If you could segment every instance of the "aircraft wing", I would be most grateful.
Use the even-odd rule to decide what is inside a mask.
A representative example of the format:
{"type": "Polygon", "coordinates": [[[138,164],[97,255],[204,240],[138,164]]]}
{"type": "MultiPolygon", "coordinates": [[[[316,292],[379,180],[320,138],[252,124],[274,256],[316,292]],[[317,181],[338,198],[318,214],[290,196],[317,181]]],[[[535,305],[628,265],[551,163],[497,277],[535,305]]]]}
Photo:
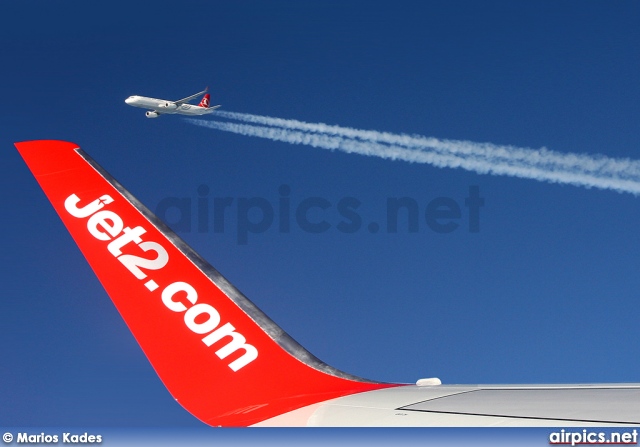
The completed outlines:
{"type": "Polygon", "coordinates": [[[208,88],[206,88],[206,89],[200,92],[185,98],[179,100],[174,102],[178,106],[179,106],[188,102],[191,100],[201,96],[201,95],[205,94],[208,90],[208,88]]]}
{"type": "Polygon", "coordinates": [[[173,232],[76,144],[62,141],[45,140],[16,143],[18,150],[89,263],[168,391],[186,410],[205,423],[217,426],[277,425],[370,426],[527,426],[640,425],[640,384],[570,385],[440,385],[438,380],[422,379],[414,385],[385,384],[366,380],[341,372],[322,362],[298,344],[173,232]]]}
{"type": "Polygon", "coordinates": [[[438,427],[483,426],[521,427],[528,426],[556,427],[601,426],[632,426],[640,424],[640,384],[564,385],[458,385],[412,386],[395,387],[350,395],[317,404],[256,424],[258,426],[279,426],[288,425],[362,427],[368,426],[405,427],[434,426],[438,427]]]}

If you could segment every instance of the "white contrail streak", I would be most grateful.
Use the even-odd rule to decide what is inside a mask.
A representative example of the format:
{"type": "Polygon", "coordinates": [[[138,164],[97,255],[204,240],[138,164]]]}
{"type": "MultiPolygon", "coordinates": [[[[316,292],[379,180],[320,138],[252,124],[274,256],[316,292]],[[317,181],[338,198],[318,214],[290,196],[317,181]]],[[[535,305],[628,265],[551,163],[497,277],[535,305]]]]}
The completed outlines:
{"type": "Polygon", "coordinates": [[[295,120],[277,118],[232,112],[218,111],[215,115],[228,119],[309,132],[328,134],[367,141],[379,142],[411,148],[433,150],[441,152],[478,156],[490,158],[502,158],[512,161],[518,160],[524,162],[569,168],[573,168],[591,172],[605,171],[609,173],[616,173],[621,176],[629,176],[640,179],[640,161],[634,161],[627,159],[614,159],[601,156],[592,156],[576,154],[565,154],[544,149],[536,150],[511,146],[502,146],[489,143],[476,143],[467,141],[443,140],[433,138],[367,130],[362,130],[318,123],[308,123],[295,120]]]}
{"type": "Polygon", "coordinates": [[[319,123],[307,123],[299,121],[231,112],[217,111],[216,117],[258,124],[254,125],[196,119],[185,119],[190,123],[204,127],[295,144],[303,144],[325,149],[338,150],[383,158],[430,164],[439,167],[461,168],[482,174],[504,175],[550,182],[605,189],[640,194],[640,162],[628,159],[616,159],[603,156],[591,156],[579,154],[565,154],[544,149],[539,150],[466,141],[444,140],[433,138],[355,129],[319,123]]]}

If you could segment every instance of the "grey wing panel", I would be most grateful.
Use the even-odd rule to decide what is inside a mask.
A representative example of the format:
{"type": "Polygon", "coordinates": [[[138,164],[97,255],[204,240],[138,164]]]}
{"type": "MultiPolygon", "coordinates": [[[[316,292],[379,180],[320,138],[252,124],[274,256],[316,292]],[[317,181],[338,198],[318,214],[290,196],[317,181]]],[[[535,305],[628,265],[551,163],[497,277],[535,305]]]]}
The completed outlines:
{"type": "Polygon", "coordinates": [[[331,400],[316,407],[311,415],[305,417],[303,425],[320,426],[413,426],[467,427],[474,426],[510,426],[514,427],[537,426],[555,427],[640,425],[640,384],[599,384],[595,385],[470,385],[406,386],[360,393],[331,400]]]}
{"type": "Polygon", "coordinates": [[[613,424],[640,424],[640,388],[578,388],[556,389],[530,388],[532,389],[481,389],[428,400],[398,408],[402,410],[437,413],[529,419],[536,419],[575,422],[583,422],[613,424]]]}

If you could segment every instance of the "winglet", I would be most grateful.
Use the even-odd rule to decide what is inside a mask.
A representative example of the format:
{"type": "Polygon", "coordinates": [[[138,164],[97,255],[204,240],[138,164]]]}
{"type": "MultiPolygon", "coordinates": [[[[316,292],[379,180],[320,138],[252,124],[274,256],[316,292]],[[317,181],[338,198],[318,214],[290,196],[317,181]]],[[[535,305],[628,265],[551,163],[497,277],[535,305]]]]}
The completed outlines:
{"type": "Polygon", "coordinates": [[[45,140],[16,143],[17,148],[104,287],[159,376],[174,398],[197,418],[210,425],[231,426],[250,425],[307,405],[350,394],[393,386],[371,382],[343,373],[321,362],[291,338],[185,243],[100,166],[75,144],[62,141],[45,140]]]}

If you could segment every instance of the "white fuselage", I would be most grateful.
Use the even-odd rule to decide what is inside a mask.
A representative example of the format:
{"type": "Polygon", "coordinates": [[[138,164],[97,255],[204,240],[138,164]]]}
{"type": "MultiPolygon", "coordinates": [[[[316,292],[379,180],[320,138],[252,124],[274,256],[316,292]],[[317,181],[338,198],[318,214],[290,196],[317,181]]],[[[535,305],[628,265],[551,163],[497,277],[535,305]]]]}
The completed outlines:
{"type": "Polygon", "coordinates": [[[184,104],[178,105],[172,101],[134,95],[129,97],[124,102],[129,105],[155,111],[159,114],[179,114],[197,116],[211,113],[216,107],[209,108],[201,107],[197,105],[189,104],[184,104]]]}

